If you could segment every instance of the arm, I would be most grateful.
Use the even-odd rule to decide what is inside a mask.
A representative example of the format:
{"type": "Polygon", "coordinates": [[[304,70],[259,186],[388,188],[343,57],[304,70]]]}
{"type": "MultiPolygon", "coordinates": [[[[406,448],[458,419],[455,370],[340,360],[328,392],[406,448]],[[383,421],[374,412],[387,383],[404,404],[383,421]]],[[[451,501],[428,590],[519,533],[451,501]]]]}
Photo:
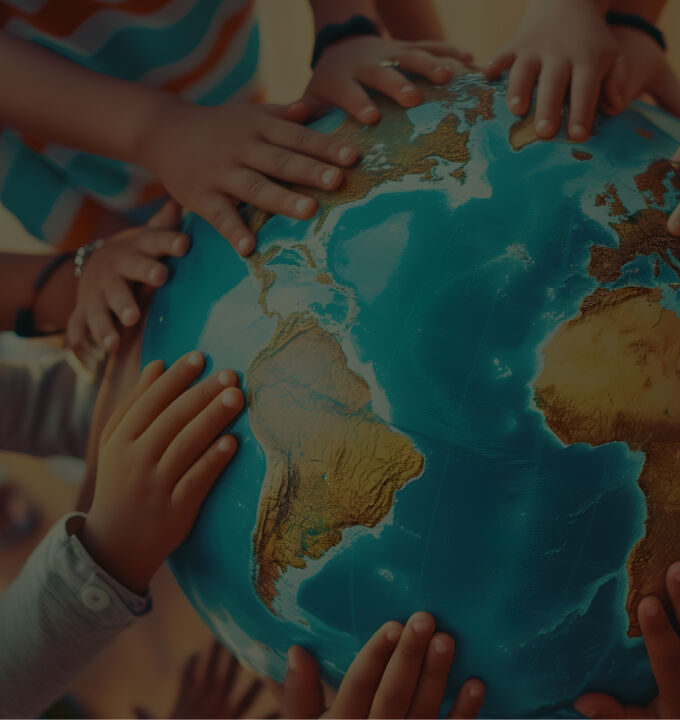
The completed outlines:
{"type": "Polygon", "coordinates": [[[432,0],[375,0],[376,5],[380,19],[392,37],[396,39],[413,41],[424,40],[444,41],[445,37],[437,10],[432,0]]]}

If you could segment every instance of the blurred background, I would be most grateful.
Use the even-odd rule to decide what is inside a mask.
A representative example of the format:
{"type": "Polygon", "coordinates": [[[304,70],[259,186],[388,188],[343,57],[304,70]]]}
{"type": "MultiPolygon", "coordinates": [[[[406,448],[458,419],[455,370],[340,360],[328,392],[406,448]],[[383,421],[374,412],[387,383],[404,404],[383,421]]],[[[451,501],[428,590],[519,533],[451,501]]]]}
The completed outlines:
{"type": "MultiPolygon", "coordinates": [[[[163,569],[153,582],[154,611],[128,631],[80,677],[73,692],[90,716],[129,717],[135,704],[143,705],[156,716],[166,716],[173,703],[180,671],[189,654],[208,645],[212,637],[180,591],[167,569],[163,569]]],[[[256,0],[261,30],[261,74],[268,101],[282,103],[293,101],[302,94],[310,75],[309,63],[313,42],[313,23],[307,0],[256,0]]],[[[0,484],[4,476],[19,483],[26,493],[42,510],[41,526],[30,538],[0,550],[0,593],[18,572],[29,553],[52,524],[75,505],[82,466],[72,463],[42,461],[0,452],[0,484]]],[[[528,0],[436,0],[448,41],[459,47],[471,51],[480,63],[508,40],[522,17],[528,0]]],[[[45,251],[42,245],[28,237],[18,222],[0,206],[0,250],[45,251]]],[[[667,36],[670,60],[680,73],[680,0],[670,0],[659,24],[667,36]]],[[[26,347],[10,335],[0,334],[0,355],[19,357],[26,347]]],[[[270,707],[266,701],[262,706],[264,712],[270,707]]]]}

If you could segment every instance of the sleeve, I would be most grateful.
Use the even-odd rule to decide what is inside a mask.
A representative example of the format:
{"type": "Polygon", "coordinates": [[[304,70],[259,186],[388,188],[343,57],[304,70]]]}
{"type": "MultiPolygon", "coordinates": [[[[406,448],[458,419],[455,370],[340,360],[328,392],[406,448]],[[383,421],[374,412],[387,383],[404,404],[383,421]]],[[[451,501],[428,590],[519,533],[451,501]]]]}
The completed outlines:
{"type": "Polygon", "coordinates": [[[97,385],[85,372],[79,372],[72,366],[67,353],[60,352],[37,358],[29,362],[0,362],[0,396],[3,400],[3,411],[0,415],[0,449],[40,456],[58,455],[85,456],[97,385]]]}
{"type": "Polygon", "coordinates": [[[81,669],[88,665],[96,654],[112,642],[122,630],[151,609],[151,599],[129,591],[95,563],[75,535],[85,516],[79,512],[64,517],[54,526],[29,558],[18,577],[0,598],[0,717],[35,717],[67,690],[81,669]]]}

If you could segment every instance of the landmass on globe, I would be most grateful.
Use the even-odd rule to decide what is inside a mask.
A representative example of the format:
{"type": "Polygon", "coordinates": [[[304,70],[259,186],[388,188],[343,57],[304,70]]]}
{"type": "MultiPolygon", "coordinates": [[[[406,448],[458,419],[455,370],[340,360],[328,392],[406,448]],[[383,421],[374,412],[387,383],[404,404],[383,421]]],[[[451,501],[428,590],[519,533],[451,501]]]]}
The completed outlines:
{"type": "MultiPolygon", "coordinates": [[[[677,559],[680,542],[680,484],[677,470],[680,462],[680,317],[662,306],[661,289],[623,286],[615,289],[597,288],[582,301],[578,316],[563,323],[543,349],[544,367],[535,383],[535,400],[555,434],[566,444],[583,442],[595,446],[618,441],[625,442],[631,450],[645,452],[645,462],[638,481],[647,501],[646,532],[633,548],[627,562],[629,589],[626,605],[630,636],[640,636],[636,609],[641,599],[650,593],[663,598],[671,609],[665,587],[665,569],[677,559]]],[[[611,283],[621,278],[625,265],[641,255],[657,255],[676,275],[680,283],[680,239],[667,232],[667,214],[658,208],[664,201],[665,181],[680,190],[680,182],[670,161],[656,161],[634,179],[638,190],[643,196],[647,207],[631,215],[621,200],[617,188],[611,184],[595,198],[595,206],[607,206],[619,247],[591,245],[588,272],[599,283],[611,283]]]]}

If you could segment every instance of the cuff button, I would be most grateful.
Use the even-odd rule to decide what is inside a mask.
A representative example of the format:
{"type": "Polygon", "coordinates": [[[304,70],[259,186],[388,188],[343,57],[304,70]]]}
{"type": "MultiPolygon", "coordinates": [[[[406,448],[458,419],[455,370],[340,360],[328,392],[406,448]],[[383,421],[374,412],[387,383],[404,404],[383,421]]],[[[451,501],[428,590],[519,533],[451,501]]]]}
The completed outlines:
{"type": "Polygon", "coordinates": [[[95,586],[87,586],[83,588],[81,595],[81,599],[86,608],[94,612],[100,612],[109,606],[110,602],[110,598],[108,594],[103,588],[95,586]]]}

